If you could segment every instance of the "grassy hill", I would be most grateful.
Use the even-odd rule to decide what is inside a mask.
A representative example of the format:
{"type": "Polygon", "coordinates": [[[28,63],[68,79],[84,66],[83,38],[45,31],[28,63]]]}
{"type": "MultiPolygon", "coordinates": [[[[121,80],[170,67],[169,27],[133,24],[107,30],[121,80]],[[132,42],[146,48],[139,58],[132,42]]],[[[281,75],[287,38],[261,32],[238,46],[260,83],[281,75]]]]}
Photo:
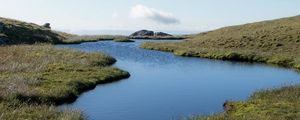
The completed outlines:
{"type": "Polygon", "coordinates": [[[142,48],[174,52],[176,55],[187,56],[210,58],[216,59],[231,60],[239,61],[256,62],[261,62],[296,68],[300,69],[300,16],[260,22],[235,26],[226,27],[212,31],[201,33],[180,43],[146,43],[141,46],[142,48]]]}
{"type": "MultiPolygon", "coordinates": [[[[184,56],[209,58],[227,60],[253,62],[259,62],[294,68],[300,70],[300,16],[296,16],[294,17],[285,18],[274,20],[266,21],[234,26],[227,27],[219,29],[198,34],[188,39],[183,42],[177,43],[166,42],[162,43],[155,43],[149,42],[143,44],[139,47],[147,49],[158,50],[172,52],[177,55],[184,56]]],[[[274,90],[259,91],[255,93],[246,101],[235,102],[237,101],[231,101],[224,103],[224,108],[225,112],[211,116],[203,117],[193,117],[188,119],[195,120],[292,120],[300,118],[300,94],[299,85],[296,85],[274,90]]]]}
{"type": "Polygon", "coordinates": [[[0,22],[4,24],[4,26],[3,30],[0,31],[0,33],[2,36],[6,36],[9,40],[5,42],[8,44],[24,44],[43,43],[58,43],[62,42],[62,40],[66,39],[68,34],[59,33],[43,27],[33,23],[29,23],[11,19],[5,18],[0,17],[0,22]]]}
{"type": "Polygon", "coordinates": [[[0,29],[0,44],[32,44],[39,43],[60,44],[78,44],[84,42],[92,42],[104,40],[112,40],[125,37],[127,36],[109,35],[87,35],[81,36],[62,32],[49,29],[33,23],[30,23],[12,19],[4,18],[0,17],[0,27],[1,29],[1,22],[4,26],[3,30],[0,29]]]}

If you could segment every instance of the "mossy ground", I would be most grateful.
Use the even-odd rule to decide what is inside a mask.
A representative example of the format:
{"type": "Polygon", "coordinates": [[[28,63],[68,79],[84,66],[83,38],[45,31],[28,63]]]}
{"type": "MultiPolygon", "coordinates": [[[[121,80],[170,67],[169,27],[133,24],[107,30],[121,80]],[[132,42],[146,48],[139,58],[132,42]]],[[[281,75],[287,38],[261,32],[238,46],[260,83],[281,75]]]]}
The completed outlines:
{"type": "Polygon", "coordinates": [[[227,111],[223,113],[217,114],[212,116],[202,117],[196,117],[190,118],[188,119],[195,120],[298,120],[300,117],[300,87],[299,85],[297,86],[293,86],[281,88],[282,89],[270,90],[260,91],[255,93],[246,101],[237,102],[231,101],[233,102],[227,102],[226,106],[230,106],[230,110],[227,111]]]}
{"type": "Polygon", "coordinates": [[[58,111],[56,107],[55,106],[43,105],[35,105],[23,103],[16,101],[12,102],[12,101],[8,102],[0,102],[0,119],[3,120],[84,120],[85,118],[81,112],[79,111],[73,110],[62,112],[58,111]]]}
{"type": "MultiPolygon", "coordinates": [[[[216,30],[198,34],[180,43],[173,43],[169,42],[159,43],[148,42],[141,45],[140,47],[145,49],[158,50],[172,52],[176,55],[192,57],[199,57],[215,59],[238,61],[266,63],[300,70],[300,16],[293,17],[275,20],[227,27],[216,30]]],[[[279,89],[256,92],[249,100],[240,102],[230,102],[226,105],[230,106],[230,111],[206,117],[194,117],[189,119],[196,120],[295,120],[300,118],[300,86],[290,86],[279,89]]]]}
{"type": "Polygon", "coordinates": [[[129,77],[129,73],[116,68],[108,67],[116,61],[115,59],[106,55],[99,53],[86,53],[68,49],[69,50],[55,48],[49,45],[18,45],[14,46],[1,46],[0,49],[0,106],[0,119],[14,118],[17,119],[33,119],[37,118],[52,119],[83,119],[82,115],[77,112],[60,112],[50,105],[54,105],[74,101],[80,93],[86,90],[94,88],[98,84],[110,82],[129,77]]]}

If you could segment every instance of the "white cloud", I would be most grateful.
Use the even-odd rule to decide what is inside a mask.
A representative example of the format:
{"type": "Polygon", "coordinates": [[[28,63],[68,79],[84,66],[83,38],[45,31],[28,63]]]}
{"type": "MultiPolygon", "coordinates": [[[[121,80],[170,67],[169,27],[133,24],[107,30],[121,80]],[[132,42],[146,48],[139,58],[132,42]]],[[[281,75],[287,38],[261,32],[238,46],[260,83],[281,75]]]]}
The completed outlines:
{"type": "Polygon", "coordinates": [[[155,8],[151,8],[141,5],[137,5],[133,7],[132,6],[130,13],[130,17],[138,19],[148,19],[154,21],[158,23],[165,24],[177,24],[181,22],[171,13],[166,12],[154,9],[155,8]]]}
{"type": "Polygon", "coordinates": [[[114,18],[118,18],[119,16],[120,15],[116,12],[112,13],[111,17],[114,18]]]}

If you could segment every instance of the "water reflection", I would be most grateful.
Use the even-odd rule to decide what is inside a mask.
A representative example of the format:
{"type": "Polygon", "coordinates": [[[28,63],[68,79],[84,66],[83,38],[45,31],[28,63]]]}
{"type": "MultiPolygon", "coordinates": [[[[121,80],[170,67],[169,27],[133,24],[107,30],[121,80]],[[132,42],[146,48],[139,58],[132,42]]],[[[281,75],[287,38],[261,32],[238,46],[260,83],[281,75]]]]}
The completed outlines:
{"type": "Polygon", "coordinates": [[[222,105],[224,101],[229,99],[234,100],[244,100],[256,90],[270,88],[279,87],[283,85],[295,84],[300,82],[300,75],[293,71],[281,68],[277,68],[265,65],[257,64],[251,64],[214,60],[194,58],[178,57],[170,53],[140,49],[138,46],[142,41],[138,41],[134,43],[120,43],[109,41],[103,42],[85,43],[77,45],[60,45],[57,47],[63,47],[74,48],[89,52],[95,52],[99,51],[104,52],[115,57],[119,61],[114,65],[130,72],[131,76],[129,79],[109,84],[98,86],[96,89],[83,94],[76,102],[67,106],[80,109],[91,119],[118,120],[134,120],[138,119],[147,120],[163,120],[192,115],[205,114],[210,114],[222,111],[222,105]]]}

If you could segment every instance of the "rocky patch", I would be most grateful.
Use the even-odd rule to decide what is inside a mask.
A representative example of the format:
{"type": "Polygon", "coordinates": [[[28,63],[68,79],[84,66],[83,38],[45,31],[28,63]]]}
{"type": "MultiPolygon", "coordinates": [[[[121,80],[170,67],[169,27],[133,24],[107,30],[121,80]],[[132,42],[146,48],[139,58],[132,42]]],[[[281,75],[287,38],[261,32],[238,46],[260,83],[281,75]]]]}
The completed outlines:
{"type": "Polygon", "coordinates": [[[162,32],[156,32],[148,30],[142,30],[138,31],[130,35],[130,36],[135,37],[162,37],[171,36],[173,35],[162,32]]]}

